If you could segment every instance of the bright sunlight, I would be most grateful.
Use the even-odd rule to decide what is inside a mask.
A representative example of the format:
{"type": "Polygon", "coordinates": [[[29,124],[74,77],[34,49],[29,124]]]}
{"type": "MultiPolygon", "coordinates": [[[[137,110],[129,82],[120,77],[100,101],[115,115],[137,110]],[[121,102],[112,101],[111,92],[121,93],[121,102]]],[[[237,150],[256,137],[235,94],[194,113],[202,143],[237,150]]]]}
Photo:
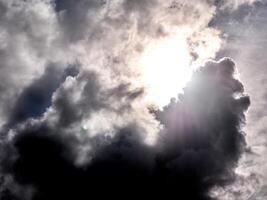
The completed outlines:
{"type": "Polygon", "coordinates": [[[147,87],[148,95],[148,101],[151,103],[161,107],[169,103],[171,97],[176,97],[179,92],[182,92],[183,88],[190,79],[192,73],[192,69],[190,65],[191,57],[186,43],[186,39],[178,36],[174,36],[157,42],[151,43],[148,47],[144,52],[143,57],[141,62],[143,69],[143,76],[144,82],[147,87]]]}

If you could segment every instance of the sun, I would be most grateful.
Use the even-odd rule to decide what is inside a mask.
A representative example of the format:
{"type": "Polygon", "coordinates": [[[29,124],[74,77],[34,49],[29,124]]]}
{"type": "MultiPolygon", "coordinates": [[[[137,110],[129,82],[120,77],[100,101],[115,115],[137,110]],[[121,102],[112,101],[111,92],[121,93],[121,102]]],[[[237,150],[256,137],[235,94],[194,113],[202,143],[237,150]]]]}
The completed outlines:
{"type": "Polygon", "coordinates": [[[172,97],[176,97],[178,93],[182,92],[183,89],[187,82],[189,81],[192,74],[192,69],[190,65],[191,57],[187,47],[186,38],[178,36],[174,36],[155,42],[151,42],[148,46],[144,51],[141,61],[142,69],[142,74],[144,83],[147,89],[147,100],[151,103],[156,105],[160,107],[167,105],[172,97]]]}

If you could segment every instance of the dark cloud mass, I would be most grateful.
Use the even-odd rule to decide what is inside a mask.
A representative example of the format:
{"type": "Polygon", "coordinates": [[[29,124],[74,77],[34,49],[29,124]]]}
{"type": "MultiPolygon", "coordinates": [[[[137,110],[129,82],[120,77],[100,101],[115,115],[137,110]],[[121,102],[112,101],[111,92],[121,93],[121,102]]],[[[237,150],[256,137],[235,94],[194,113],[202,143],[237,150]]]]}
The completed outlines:
{"type": "Polygon", "coordinates": [[[77,69],[73,66],[71,66],[63,70],[65,68],[60,68],[55,65],[57,64],[52,64],[47,67],[45,72],[39,79],[34,81],[29,87],[25,89],[18,99],[11,114],[9,121],[7,125],[8,128],[12,127],[12,125],[19,123],[31,117],[37,117],[44,113],[46,109],[51,105],[51,101],[52,95],[56,89],[60,86],[61,82],[63,82],[67,76],[74,76],[78,73],[77,69]]]}
{"type": "MultiPolygon", "coordinates": [[[[234,77],[235,63],[227,57],[218,62],[210,61],[194,73],[192,80],[177,100],[173,100],[162,110],[153,111],[156,117],[164,126],[156,146],[148,146],[142,142],[142,137],[137,131],[136,124],[127,125],[123,128],[117,129],[114,137],[96,135],[91,140],[95,150],[89,163],[78,166],[74,164],[76,147],[79,142],[76,137],[61,133],[58,127],[49,126],[45,121],[36,125],[28,124],[19,130],[10,145],[12,150],[7,157],[11,157],[16,152],[15,158],[5,162],[6,167],[5,171],[11,174],[20,185],[31,186],[35,189],[32,199],[65,199],[114,198],[118,199],[133,198],[156,198],[160,197],[166,199],[172,198],[185,199],[211,199],[208,192],[212,187],[227,184],[234,180],[234,169],[241,154],[245,148],[245,139],[241,129],[245,119],[244,114],[250,103],[249,98],[243,95],[243,85],[234,77]]],[[[60,119],[75,117],[76,115],[61,114],[60,119]]],[[[91,89],[92,94],[98,92],[91,89]]],[[[96,107],[94,103],[88,107],[96,107]]],[[[90,75],[87,81],[91,82],[90,75]]],[[[14,197],[5,196],[6,199],[14,197]]],[[[70,106],[66,101],[66,107],[70,106]]]]}
{"type": "MultiPolygon", "coordinates": [[[[235,1],[227,0],[222,1],[208,0],[203,1],[127,0],[0,0],[0,200],[108,199],[154,199],[209,200],[218,199],[220,195],[214,195],[213,188],[223,188],[236,181],[236,168],[243,153],[248,150],[243,130],[246,120],[246,112],[250,104],[250,99],[239,79],[235,63],[231,58],[225,57],[217,61],[212,60],[222,45],[221,31],[216,27],[220,20],[214,16],[226,9],[229,14],[237,7],[244,4],[248,9],[254,1],[250,0],[235,1]],[[160,109],[150,103],[149,88],[144,84],[145,70],[141,60],[145,54],[145,49],[167,38],[183,47],[182,52],[177,52],[177,56],[184,55],[185,63],[205,63],[194,70],[191,78],[181,93],[160,109]]],[[[164,84],[167,77],[162,73],[158,81],[164,84]]],[[[182,74],[177,74],[177,80],[182,78],[182,74]]]]}

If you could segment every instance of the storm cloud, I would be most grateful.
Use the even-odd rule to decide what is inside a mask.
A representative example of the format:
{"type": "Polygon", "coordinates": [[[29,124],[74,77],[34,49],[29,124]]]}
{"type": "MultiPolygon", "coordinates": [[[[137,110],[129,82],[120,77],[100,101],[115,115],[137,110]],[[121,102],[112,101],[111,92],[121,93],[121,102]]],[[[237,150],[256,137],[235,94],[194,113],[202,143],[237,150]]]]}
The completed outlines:
{"type": "MultiPolygon", "coordinates": [[[[20,185],[34,187],[33,199],[88,198],[95,196],[99,198],[115,198],[122,199],[127,198],[156,197],[169,198],[174,195],[180,198],[195,199],[213,199],[209,194],[210,189],[215,186],[223,186],[235,180],[234,170],[241,154],[245,149],[246,144],[244,135],[241,129],[245,119],[244,113],[250,104],[249,98],[243,94],[243,85],[234,77],[235,65],[231,59],[225,58],[217,62],[210,61],[194,73],[191,81],[177,100],[173,100],[162,110],[151,111],[163,126],[156,144],[151,146],[144,143],[144,137],[145,131],[140,130],[141,118],[120,126],[114,126],[114,135],[98,134],[80,140],[80,135],[65,130],[83,117],[78,114],[93,113],[102,109],[111,109],[100,104],[101,100],[94,101],[94,95],[99,94],[99,89],[96,83],[96,75],[85,77],[90,86],[91,100],[86,104],[80,103],[73,105],[68,98],[67,91],[62,92],[58,91],[53,103],[58,113],[57,117],[50,116],[38,121],[32,121],[17,129],[15,135],[10,144],[12,149],[6,157],[16,157],[2,164],[8,166],[4,171],[11,174],[20,185]],[[92,149],[86,152],[86,156],[91,158],[88,162],[76,163],[77,156],[85,153],[76,147],[92,149]],[[54,117],[58,121],[51,121],[54,117]],[[79,112],[80,108],[85,112],[79,112]],[[65,112],[71,112],[71,115],[65,112]]],[[[120,94],[120,99],[124,97],[130,103],[140,92],[120,94]]],[[[106,126],[103,123],[95,126],[106,126]]]]}
{"type": "Polygon", "coordinates": [[[201,200],[210,200],[222,197],[213,192],[213,188],[224,188],[238,181],[235,171],[242,154],[249,151],[244,130],[247,109],[250,105],[250,100],[239,77],[234,59],[226,57],[214,60],[223,44],[225,37],[217,26],[216,15],[225,10],[229,13],[243,5],[252,5],[254,1],[200,1],[122,0],[117,1],[93,0],[25,0],[0,0],[0,151],[0,199],[11,199],[26,200],[112,198],[122,199],[133,198],[171,198],[201,200]],[[140,61],[147,46],[154,42],[163,40],[176,34],[184,41],[190,56],[190,61],[196,68],[182,92],[171,99],[169,104],[161,108],[145,102],[150,90],[142,82],[144,75],[140,61]]]}

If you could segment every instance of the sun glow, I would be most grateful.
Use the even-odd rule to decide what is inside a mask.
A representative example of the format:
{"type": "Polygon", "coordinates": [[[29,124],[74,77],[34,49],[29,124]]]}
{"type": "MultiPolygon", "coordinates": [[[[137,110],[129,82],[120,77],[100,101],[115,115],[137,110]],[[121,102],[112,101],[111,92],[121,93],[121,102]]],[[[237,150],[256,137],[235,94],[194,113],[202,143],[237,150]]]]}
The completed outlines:
{"type": "Polygon", "coordinates": [[[147,88],[148,95],[147,96],[149,102],[158,106],[161,107],[169,103],[171,97],[176,97],[179,92],[182,92],[183,88],[189,80],[192,73],[192,69],[190,65],[191,57],[186,43],[186,39],[178,36],[174,36],[157,42],[152,43],[148,46],[144,52],[142,60],[143,74],[143,81],[147,88]]]}

